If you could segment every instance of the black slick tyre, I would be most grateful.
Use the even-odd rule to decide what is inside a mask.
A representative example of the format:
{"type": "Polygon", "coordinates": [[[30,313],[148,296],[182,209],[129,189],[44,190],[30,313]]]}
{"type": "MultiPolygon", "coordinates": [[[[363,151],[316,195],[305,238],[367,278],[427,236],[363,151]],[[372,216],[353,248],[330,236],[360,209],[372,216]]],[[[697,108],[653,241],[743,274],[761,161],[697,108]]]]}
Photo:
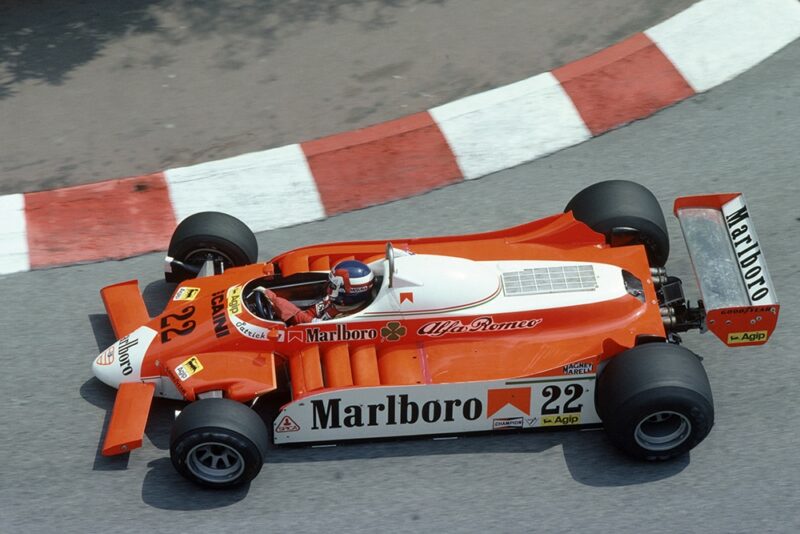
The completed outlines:
{"type": "Polygon", "coordinates": [[[202,486],[214,488],[230,488],[249,482],[260,472],[266,455],[268,435],[266,427],[258,414],[243,404],[227,399],[213,398],[200,400],[189,404],[180,414],[173,425],[170,441],[170,455],[173,466],[185,478],[202,486]]]}
{"type": "Polygon", "coordinates": [[[582,190],[570,200],[564,211],[572,211],[575,218],[606,237],[608,243],[614,245],[641,244],[645,246],[650,264],[655,267],[660,267],[666,264],[669,254],[669,237],[663,212],[655,196],[646,188],[638,183],[622,180],[612,180],[594,184],[582,190]]]}
{"type": "MultiPolygon", "coordinates": [[[[169,256],[185,264],[200,268],[208,259],[221,261],[226,268],[248,265],[256,262],[258,255],[258,245],[254,234],[242,221],[228,214],[217,212],[201,212],[189,216],[178,225],[171,238],[168,251],[169,256]]],[[[176,270],[172,273],[166,273],[167,282],[179,282],[195,276],[191,271],[176,270]]]]}
{"type": "Polygon", "coordinates": [[[596,404],[608,437],[612,443],[629,455],[642,460],[667,460],[684,454],[701,442],[711,430],[714,420],[713,398],[706,373],[697,356],[687,349],[670,343],[651,343],[632,348],[614,357],[602,371],[597,383],[596,404]]]}

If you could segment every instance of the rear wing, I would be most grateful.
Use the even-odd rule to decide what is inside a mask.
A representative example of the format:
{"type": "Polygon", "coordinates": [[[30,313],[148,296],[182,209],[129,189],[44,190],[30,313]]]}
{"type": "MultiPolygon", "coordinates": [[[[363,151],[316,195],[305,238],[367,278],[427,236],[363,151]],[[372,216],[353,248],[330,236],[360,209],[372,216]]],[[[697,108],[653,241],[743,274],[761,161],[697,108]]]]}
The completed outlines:
{"type": "Polygon", "coordinates": [[[753,223],[741,192],[724,194],[682,197],[675,200],[674,211],[680,223],[694,269],[706,312],[706,327],[730,347],[765,344],[776,327],[780,306],[753,223]]]}

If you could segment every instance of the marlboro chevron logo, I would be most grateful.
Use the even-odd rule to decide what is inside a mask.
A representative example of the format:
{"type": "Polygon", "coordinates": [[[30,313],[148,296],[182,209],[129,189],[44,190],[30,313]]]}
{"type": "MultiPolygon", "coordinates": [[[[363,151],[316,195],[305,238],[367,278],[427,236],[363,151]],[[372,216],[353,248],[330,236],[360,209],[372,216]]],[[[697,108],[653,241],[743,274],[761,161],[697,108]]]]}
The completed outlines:
{"type": "Polygon", "coordinates": [[[494,322],[493,318],[487,316],[477,318],[466,325],[459,320],[443,320],[427,323],[418,329],[418,334],[433,337],[437,337],[445,335],[474,333],[479,332],[492,332],[517,330],[534,328],[542,322],[542,319],[529,319],[513,321],[499,322],[494,322]]]}
{"type": "Polygon", "coordinates": [[[531,409],[531,394],[532,392],[530,387],[489,389],[487,393],[487,402],[488,406],[487,413],[487,417],[491,417],[506,406],[510,405],[526,415],[530,415],[531,409]]]}

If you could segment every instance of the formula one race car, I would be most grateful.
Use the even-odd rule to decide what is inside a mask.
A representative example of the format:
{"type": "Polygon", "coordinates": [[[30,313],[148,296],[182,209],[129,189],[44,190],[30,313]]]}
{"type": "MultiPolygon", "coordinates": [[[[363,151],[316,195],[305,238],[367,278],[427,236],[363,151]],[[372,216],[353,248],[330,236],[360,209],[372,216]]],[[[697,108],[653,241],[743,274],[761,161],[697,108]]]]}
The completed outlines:
{"type": "Polygon", "coordinates": [[[269,434],[260,416],[247,405],[285,385],[292,395],[273,422],[273,442],[283,444],[603,424],[610,441],[628,454],[646,460],[665,460],[685,453],[705,439],[714,421],[712,394],[699,357],[680,345],[679,333],[691,329],[710,330],[731,348],[765,344],[776,326],[779,305],[747,207],[739,193],[678,198],[675,205],[699,284],[702,300],[695,306],[685,299],[680,280],[665,273],[669,242],[664,216],[655,197],[646,188],[626,180],[598,183],[578,193],[560,214],[504,230],[472,235],[339,243],[302,247],[258,264],[256,238],[242,222],[228,215],[212,212],[194,214],[180,223],[172,237],[167,258],[166,280],[179,283],[161,316],[149,318],[135,280],[100,290],[118,340],[93,361],[94,376],[118,390],[102,453],[115,456],[140,446],[153,396],[189,401],[173,424],[170,452],[173,465],[186,478],[209,487],[229,487],[249,481],[261,471],[269,434]],[[331,267],[348,258],[367,263],[376,277],[369,304],[358,312],[328,320],[289,325],[276,318],[260,287],[305,308],[326,295],[331,267]]]}

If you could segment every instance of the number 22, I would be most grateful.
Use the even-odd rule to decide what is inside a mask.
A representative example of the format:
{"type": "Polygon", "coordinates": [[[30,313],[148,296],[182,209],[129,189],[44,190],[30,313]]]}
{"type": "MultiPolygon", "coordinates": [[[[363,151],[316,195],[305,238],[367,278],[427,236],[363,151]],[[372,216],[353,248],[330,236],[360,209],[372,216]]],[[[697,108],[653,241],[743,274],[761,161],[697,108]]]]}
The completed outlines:
{"type": "Polygon", "coordinates": [[[161,322],[162,329],[160,338],[162,343],[166,343],[171,341],[170,334],[176,334],[182,336],[190,334],[196,328],[196,322],[188,319],[195,313],[195,306],[187,306],[181,310],[182,313],[169,314],[162,317],[161,322]],[[171,318],[179,321],[183,321],[179,328],[171,327],[170,322],[171,318]]]}
{"type": "Polygon", "coordinates": [[[564,393],[570,397],[563,403],[563,411],[559,405],[551,406],[561,397],[561,387],[554,385],[549,385],[544,388],[542,394],[549,399],[542,405],[541,415],[552,415],[562,413],[580,413],[583,404],[573,405],[584,392],[583,386],[576,384],[570,384],[564,388],[564,393]]]}

